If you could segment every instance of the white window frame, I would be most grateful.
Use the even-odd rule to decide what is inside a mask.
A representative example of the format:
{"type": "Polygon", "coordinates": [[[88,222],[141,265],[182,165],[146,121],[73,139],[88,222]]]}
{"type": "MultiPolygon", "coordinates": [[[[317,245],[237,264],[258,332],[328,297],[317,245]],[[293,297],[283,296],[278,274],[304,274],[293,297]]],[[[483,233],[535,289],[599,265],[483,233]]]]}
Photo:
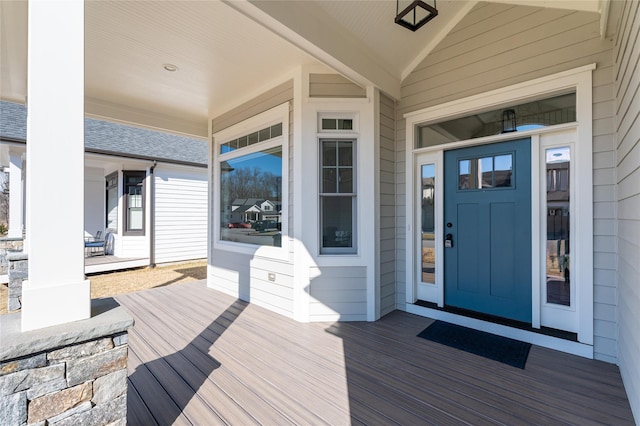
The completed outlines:
{"type": "Polygon", "coordinates": [[[289,217],[288,213],[289,197],[289,103],[287,102],[220,131],[213,135],[213,153],[212,157],[213,175],[213,212],[212,216],[213,248],[251,255],[259,254],[260,256],[285,260],[288,259],[289,246],[288,229],[289,217]],[[220,233],[221,214],[220,209],[221,201],[219,195],[221,180],[221,163],[227,160],[258,152],[280,146],[282,149],[282,180],[281,247],[265,246],[221,240],[220,233]],[[266,141],[260,142],[222,154],[220,154],[220,146],[232,140],[278,123],[282,123],[282,135],[266,141]]]}
{"type": "MultiPolygon", "coordinates": [[[[414,156],[421,153],[434,153],[456,148],[496,142],[516,138],[531,137],[532,170],[535,174],[532,180],[532,199],[534,211],[540,211],[539,187],[546,175],[540,173],[540,136],[573,129],[577,136],[572,159],[575,176],[572,186],[575,201],[571,207],[574,211],[580,211],[580,215],[573,215],[572,227],[575,238],[572,242],[573,258],[572,280],[580,283],[575,295],[577,319],[576,330],[579,342],[588,345],[593,345],[593,228],[592,124],[592,71],[596,68],[595,63],[585,66],[428,108],[406,114],[406,146],[405,155],[407,223],[406,236],[406,303],[413,304],[417,297],[415,277],[415,215],[414,208],[415,199],[414,176],[416,172],[414,156]],[[417,125],[421,126],[525,101],[536,98],[551,96],[571,90],[576,90],[576,123],[568,123],[535,130],[492,136],[419,149],[415,147],[417,125]]],[[[541,325],[541,268],[541,257],[533,255],[532,260],[532,326],[538,329],[541,325]]],[[[540,253],[542,235],[541,222],[543,217],[532,221],[532,253],[540,253]]],[[[577,350],[583,356],[592,356],[593,348],[577,350]]],[[[437,247],[436,256],[441,259],[444,254],[442,247],[437,247]]],[[[441,222],[443,212],[441,208],[436,214],[441,222]]],[[[436,178],[443,179],[441,169],[436,178]]],[[[519,338],[528,338],[515,331],[519,338]]]]}
{"type": "Polygon", "coordinates": [[[346,138],[321,137],[318,144],[319,152],[318,156],[319,160],[318,164],[319,170],[318,183],[319,181],[318,195],[319,239],[319,256],[334,255],[356,255],[358,252],[358,223],[357,219],[358,215],[358,172],[357,167],[358,161],[357,157],[358,153],[358,142],[356,137],[346,138]],[[352,172],[353,184],[351,193],[325,193],[321,192],[323,179],[322,173],[323,167],[322,143],[331,141],[338,142],[343,141],[352,143],[352,172]],[[352,215],[351,213],[352,226],[351,247],[323,247],[323,234],[324,224],[322,208],[322,199],[331,197],[350,197],[352,202],[352,215]]]}

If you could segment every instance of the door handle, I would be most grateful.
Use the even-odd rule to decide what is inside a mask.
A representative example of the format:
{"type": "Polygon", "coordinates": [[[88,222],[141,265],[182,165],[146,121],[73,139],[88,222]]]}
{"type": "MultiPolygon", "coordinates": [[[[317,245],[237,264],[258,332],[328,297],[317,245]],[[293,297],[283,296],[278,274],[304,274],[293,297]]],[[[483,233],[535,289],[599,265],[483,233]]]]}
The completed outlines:
{"type": "Polygon", "coordinates": [[[453,237],[451,233],[447,233],[449,234],[446,234],[444,244],[446,249],[447,248],[453,248],[453,237]]]}

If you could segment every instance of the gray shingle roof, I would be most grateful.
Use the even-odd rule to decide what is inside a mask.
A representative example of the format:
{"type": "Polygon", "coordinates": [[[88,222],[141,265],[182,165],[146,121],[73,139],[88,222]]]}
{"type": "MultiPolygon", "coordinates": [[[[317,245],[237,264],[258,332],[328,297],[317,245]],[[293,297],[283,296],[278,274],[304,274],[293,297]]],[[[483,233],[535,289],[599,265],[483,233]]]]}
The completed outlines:
{"type": "MultiPolygon", "coordinates": [[[[139,158],[163,160],[168,162],[189,163],[207,166],[207,142],[202,140],[105,121],[85,117],[85,151],[90,152],[95,152],[139,158]]],[[[26,128],[27,110],[24,105],[0,100],[0,138],[26,141],[26,128]]]]}
{"type": "Polygon", "coordinates": [[[26,128],[27,110],[25,106],[15,103],[3,101],[0,101],[0,137],[26,141],[26,128]]]}

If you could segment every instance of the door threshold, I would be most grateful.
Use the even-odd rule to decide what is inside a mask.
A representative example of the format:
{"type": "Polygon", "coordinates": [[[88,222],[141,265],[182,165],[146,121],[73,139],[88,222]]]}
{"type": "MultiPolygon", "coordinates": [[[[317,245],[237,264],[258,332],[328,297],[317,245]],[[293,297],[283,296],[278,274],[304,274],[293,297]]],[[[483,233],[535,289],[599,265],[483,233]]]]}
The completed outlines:
{"type": "MultiPolygon", "coordinates": [[[[500,318],[500,323],[487,319],[485,314],[482,318],[476,318],[479,313],[456,309],[454,313],[451,308],[440,308],[436,305],[428,302],[419,301],[413,304],[407,303],[405,310],[410,313],[490,333],[530,343],[539,346],[587,358],[593,359],[593,345],[582,343],[573,338],[576,333],[568,333],[571,338],[557,337],[559,330],[547,329],[534,329],[528,324],[507,320],[500,318]],[[473,317],[468,315],[473,313],[473,317]],[[464,311],[464,315],[460,312],[464,311]]],[[[563,337],[566,333],[561,331],[563,337]]]]}
{"type": "Polygon", "coordinates": [[[531,327],[531,324],[524,322],[482,313],[461,308],[446,306],[443,308],[438,307],[436,303],[419,300],[414,303],[416,305],[438,310],[493,323],[528,331],[575,342],[578,342],[577,333],[560,330],[547,327],[535,328],[531,327]]]}

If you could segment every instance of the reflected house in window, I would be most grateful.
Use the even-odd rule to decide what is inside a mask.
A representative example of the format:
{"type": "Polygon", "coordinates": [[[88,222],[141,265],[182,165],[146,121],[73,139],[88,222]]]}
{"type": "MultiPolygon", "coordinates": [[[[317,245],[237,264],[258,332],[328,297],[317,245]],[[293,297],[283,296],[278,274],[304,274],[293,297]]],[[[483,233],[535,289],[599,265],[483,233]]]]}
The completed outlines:
{"type": "Polygon", "coordinates": [[[547,302],[567,306],[571,306],[570,267],[570,152],[568,147],[547,149],[546,159],[547,231],[547,254],[546,258],[547,280],[547,302]]]}
{"type": "Polygon", "coordinates": [[[264,220],[273,220],[279,223],[280,221],[281,210],[280,202],[276,200],[272,200],[252,198],[247,198],[243,199],[237,199],[232,202],[230,220],[231,223],[247,222],[254,222],[264,220]]]}

